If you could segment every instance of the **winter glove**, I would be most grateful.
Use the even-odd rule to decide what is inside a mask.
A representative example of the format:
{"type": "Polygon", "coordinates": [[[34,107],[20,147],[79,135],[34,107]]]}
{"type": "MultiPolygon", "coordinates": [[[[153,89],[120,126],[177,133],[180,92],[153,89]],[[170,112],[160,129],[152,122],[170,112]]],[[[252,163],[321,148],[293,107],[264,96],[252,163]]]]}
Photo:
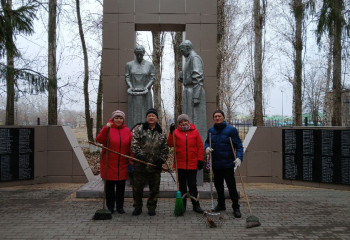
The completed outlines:
{"type": "Polygon", "coordinates": [[[197,164],[197,168],[198,170],[202,170],[203,168],[204,162],[200,160],[198,160],[197,164]]]}
{"type": "Polygon", "coordinates": [[[234,170],[234,172],[237,168],[238,167],[241,165],[241,160],[238,158],[236,158],[235,162],[234,160],[235,165],[234,170]]]}
{"type": "Polygon", "coordinates": [[[163,166],[164,161],[160,159],[158,159],[155,163],[156,167],[155,168],[159,170],[163,169],[162,168],[162,164],[163,166]]]}
{"type": "Polygon", "coordinates": [[[135,154],[135,158],[142,161],[145,161],[145,156],[141,154],[135,154]]]}
{"type": "Polygon", "coordinates": [[[208,154],[209,154],[213,151],[215,150],[209,147],[207,147],[205,151],[207,155],[208,154]]]}
{"type": "Polygon", "coordinates": [[[170,126],[170,132],[173,136],[173,133],[175,129],[175,125],[173,122],[170,126]]]}

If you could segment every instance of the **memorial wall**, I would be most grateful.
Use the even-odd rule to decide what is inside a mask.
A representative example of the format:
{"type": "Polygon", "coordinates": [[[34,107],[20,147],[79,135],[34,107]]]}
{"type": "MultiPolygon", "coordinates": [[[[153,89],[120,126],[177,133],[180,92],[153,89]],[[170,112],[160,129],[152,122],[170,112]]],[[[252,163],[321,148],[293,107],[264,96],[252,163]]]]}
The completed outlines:
{"type": "Polygon", "coordinates": [[[350,185],[350,130],[312,129],[284,129],[282,137],[283,141],[283,178],[287,180],[298,180],[315,182],[350,185]]]}
{"type": "Polygon", "coordinates": [[[82,183],[93,179],[94,176],[86,159],[70,127],[66,126],[0,126],[0,187],[5,186],[20,185],[42,183],[67,182],[77,182],[82,183]]]}
{"type": "Polygon", "coordinates": [[[0,131],[0,181],[26,180],[30,179],[34,179],[34,128],[1,128],[0,131]]]}

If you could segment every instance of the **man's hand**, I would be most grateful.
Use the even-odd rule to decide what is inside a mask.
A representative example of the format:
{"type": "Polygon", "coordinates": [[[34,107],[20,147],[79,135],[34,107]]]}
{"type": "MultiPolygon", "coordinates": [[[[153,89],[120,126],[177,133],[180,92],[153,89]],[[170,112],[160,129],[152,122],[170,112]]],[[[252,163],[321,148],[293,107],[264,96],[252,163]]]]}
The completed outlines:
{"type": "Polygon", "coordinates": [[[205,151],[207,155],[208,154],[209,154],[213,151],[215,150],[209,147],[207,147],[205,151]]]}
{"type": "Polygon", "coordinates": [[[238,167],[241,165],[241,160],[238,158],[237,157],[235,161],[234,159],[235,168],[234,166],[234,172],[237,168],[238,167]]]}
{"type": "Polygon", "coordinates": [[[161,170],[162,168],[162,164],[163,166],[164,161],[160,159],[159,159],[155,162],[156,168],[156,169],[161,170]]]}
{"type": "Polygon", "coordinates": [[[135,158],[142,161],[145,161],[145,156],[141,154],[135,154],[135,158]]]}

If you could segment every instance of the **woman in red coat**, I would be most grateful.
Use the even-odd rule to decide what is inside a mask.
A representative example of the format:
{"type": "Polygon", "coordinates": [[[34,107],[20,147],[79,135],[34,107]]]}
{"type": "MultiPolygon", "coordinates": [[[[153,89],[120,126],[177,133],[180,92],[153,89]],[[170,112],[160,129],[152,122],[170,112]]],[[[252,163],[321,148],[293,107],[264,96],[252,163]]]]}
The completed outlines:
{"type": "MultiPolygon", "coordinates": [[[[129,159],[103,149],[101,155],[100,168],[101,178],[106,180],[106,205],[113,214],[115,202],[116,204],[116,211],[121,214],[125,213],[123,206],[124,202],[125,184],[128,174],[128,169],[129,159]],[[108,153],[108,157],[107,178],[105,177],[106,157],[108,153]]],[[[125,155],[131,155],[131,148],[132,134],[125,124],[125,116],[124,112],[117,110],[112,113],[112,117],[97,136],[96,141],[107,147],[108,131],[109,129],[109,139],[108,148],[125,155]]]]}
{"type": "MultiPolygon", "coordinates": [[[[176,151],[176,156],[178,171],[179,186],[181,194],[183,195],[187,193],[187,187],[188,187],[190,196],[191,194],[191,199],[193,206],[193,210],[198,213],[202,213],[204,212],[200,206],[198,199],[197,183],[196,182],[197,169],[199,170],[203,168],[204,158],[204,152],[203,143],[200,135],[198,131],[195,126],[189,122],[189,118],[187,114],[182,114],[177,118],[178,126],[176,130],[173,123],[170,128],[170,133],[168,137],[168,143],[169,147],[174,147],[173,137],[173,133],[175,137],[176,151]]],[[[184,198],[183,201],[186,210],[186,198],[184,198]]]]}

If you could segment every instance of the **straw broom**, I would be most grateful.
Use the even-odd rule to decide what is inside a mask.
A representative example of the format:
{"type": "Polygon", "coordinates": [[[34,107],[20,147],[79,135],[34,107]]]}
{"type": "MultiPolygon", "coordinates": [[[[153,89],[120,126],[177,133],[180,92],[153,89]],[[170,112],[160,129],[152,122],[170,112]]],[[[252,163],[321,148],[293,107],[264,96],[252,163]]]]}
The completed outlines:
{"type": "Polygon", "coordinates": [[[183,203],[183,201],[181,193],[179,190],[178,170],[177,166],[176,149],[175,136],[175,132],[173,132],[173,136],[174,152],[174,158],[176,173],[176,177],[177,189],[175,205],[174,211],[174,215],[177,216],[183,216],[183,215],[185,211],[183,203]]]}
{"type": "MultiPolygon", "coordinates": [[[[248,207],[250,215],[247,217],[246,222],[246,228],[251,228],[260,226],[262,224],[259,222],[259,218],[253,215],[252,212],[248,197],[248,196],[246,193],[242,177],[240,173],[240,172],[239,168],[237,168],[240,178],[245,197],[246,197],[248,207]]],[[[233,145],[231,137],[229,137],[230,142],[234,157],[236,160],[236,154],[233,145]]]]}

